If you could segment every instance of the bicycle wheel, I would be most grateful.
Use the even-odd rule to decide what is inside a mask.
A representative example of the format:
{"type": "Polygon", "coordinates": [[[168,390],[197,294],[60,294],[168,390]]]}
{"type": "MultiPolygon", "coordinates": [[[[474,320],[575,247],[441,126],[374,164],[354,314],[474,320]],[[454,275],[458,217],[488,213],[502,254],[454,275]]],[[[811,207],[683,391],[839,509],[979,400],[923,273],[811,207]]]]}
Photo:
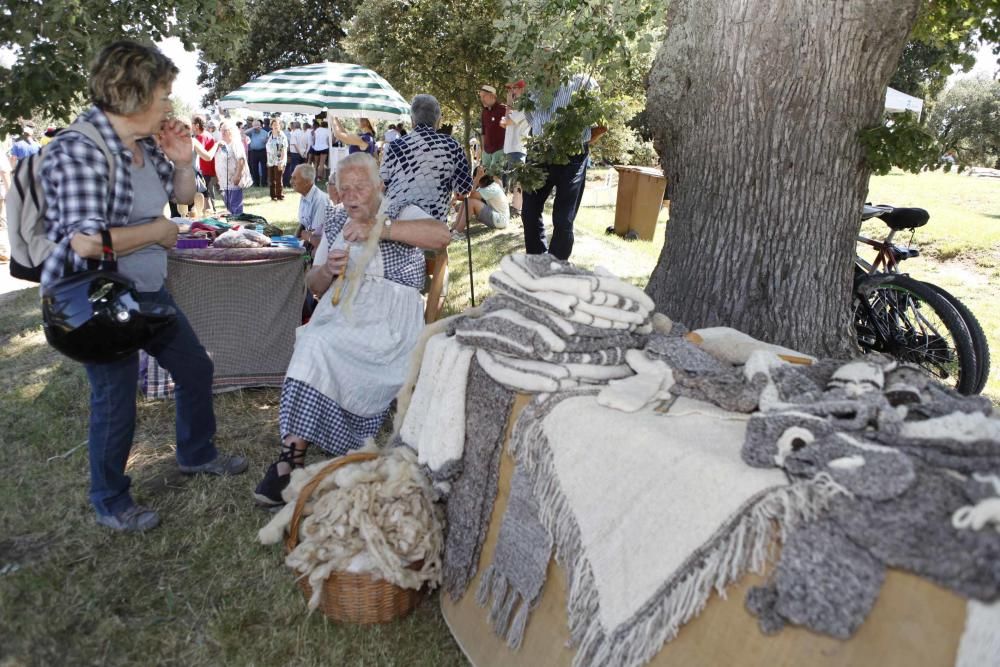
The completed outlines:
{"type": "Polygon", "coordinates": [[[991,357],[987,338],[978,320],[968,307],[946,290],[931,283],[925,283],[946,299],[959,313],[967,327],[973,342],[977,368],[977,380],[971,393],[980,393],[988,381],[991,357]]]}
{"type": "Polygon", "coordinates": [[[854,318],[859,344],[864,352],[882,352],[905,362],[916,364],[944,383],[964,394],[972,393],[978,380],[978,371],[973,342],[964,320],[950,302],[929,286],[902,274],[875,274],[857,281],[854,288],[857,301],[854,318]]]}

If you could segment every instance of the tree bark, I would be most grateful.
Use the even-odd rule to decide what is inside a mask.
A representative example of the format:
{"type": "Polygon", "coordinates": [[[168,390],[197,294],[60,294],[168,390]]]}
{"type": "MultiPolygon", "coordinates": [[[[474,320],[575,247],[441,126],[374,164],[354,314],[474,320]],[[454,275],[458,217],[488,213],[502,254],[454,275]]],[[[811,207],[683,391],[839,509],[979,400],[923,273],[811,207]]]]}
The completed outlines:
{"type": "Polygon", "coordinates": [[[692,327],[731,326],[759,338],[823,356],[845,356],[853,352],[850,310],[850,289],[856,236],[870,173],[857,132],[881,122],[885,90],[917,15],[919,0],[830,0],[822,2],[795,0],[671,0],[667,16],[668,33],[649,76],[647,106],[656,144],[668,182],[671,211],[664,246],[647,288],[661,312],[692,327]]]}

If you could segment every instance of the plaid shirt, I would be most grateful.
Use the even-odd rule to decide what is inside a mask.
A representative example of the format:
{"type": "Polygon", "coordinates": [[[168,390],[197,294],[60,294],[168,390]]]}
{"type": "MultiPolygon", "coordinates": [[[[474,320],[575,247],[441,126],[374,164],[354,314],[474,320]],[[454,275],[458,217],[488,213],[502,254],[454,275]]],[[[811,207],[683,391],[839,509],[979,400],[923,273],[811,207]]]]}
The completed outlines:
{"type": "MultiPolygon", "coordinates": [[[[46,147],[41,167],[42,186],[46,203],[45,218],[47,237],[58,245],[43,266],[42,285],[48,284],[63,276],[67,260],[71,261],[75,271],[87,270],[89,264],[71,249],[70,240],[76,233],[95,234],[106,228],[127,225],[131,214],[134,195],[132,184],[132,151],[127,149],[102,111],[93,107],[77,119],[92,123],[101,133],[116,158],[114,188],[110,201],[108,195],[108,165],[103,151],[88,138],[76,132],[62,132],[46,147]]],[[[173,196],[173,166],[151,137],[138,140],[151,158],[169,199],[173,196]]]]}
{"type": "Polygon", "coordinates": [[[472,189],[469,163],[459,143],[449,136],[437,132],[428,125],[418,125],[410,133],[390,143],[386,149],[380,173],[386,188],[385,192],[390,201],[389,216],[395,218],[406,205],[416,205],[438,220],[446,222],[452,193],[465,194],[472,189]]]}

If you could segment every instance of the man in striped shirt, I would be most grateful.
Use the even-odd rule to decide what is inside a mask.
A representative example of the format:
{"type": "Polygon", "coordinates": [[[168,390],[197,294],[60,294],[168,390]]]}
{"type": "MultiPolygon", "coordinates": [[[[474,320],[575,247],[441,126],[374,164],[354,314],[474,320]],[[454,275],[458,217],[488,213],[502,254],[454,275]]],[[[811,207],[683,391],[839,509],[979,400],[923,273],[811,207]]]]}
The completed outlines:
{"type": "MultiPolygon", "coordinates": [[[[574,239],[573,224],[583,195],[590,146],[608,130],[605,126],[585,128],[581,136],[579,153],[572,155],[566,165],[547,164],[539,165],[547,176],[544,184],[536,190],[523,192],[522,216],[526,251],[529,255],[547,253],[566,261],[572,252],[574,239]],[[542,215],[545,203],[554,188],[556,192],[553,204],[553,230],[551,242],[547,244],[542,215]]],[[[534,137],[541,136],[558,109],[568,106],[574,93],[583,90],[595,90],[599,86],[589,75],[577,74],[559,88],[550,106],[525,113],[534,137]]],[[[532,96],[537,100],[537,94],[532,96]]]]}

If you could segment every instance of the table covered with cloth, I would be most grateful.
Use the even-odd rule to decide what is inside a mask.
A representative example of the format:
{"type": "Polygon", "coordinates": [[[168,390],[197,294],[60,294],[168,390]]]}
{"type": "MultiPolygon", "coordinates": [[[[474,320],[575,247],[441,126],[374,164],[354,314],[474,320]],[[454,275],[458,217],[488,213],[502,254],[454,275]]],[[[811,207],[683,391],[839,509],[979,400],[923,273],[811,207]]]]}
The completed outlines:
{"type": "MultiPolygon", "coordinates": [[[[516,563],[526,555],[507,550],[515,523],[503,519],[518,496],[518,463],[526,453],[509,454],[511,429],[531,399],[523,394],[515,401],[500,448],[496,500],[489,514],[486,533],[465,594],[456,600],[442,592],[441,609],[451,632],[471,662],[479,667],[504,665],[645,664],[667,666],[804,664],[953,665],[966,618],[966,602],[956,595],[914,575],[891,570],[869,619],[849,642],[790,626],[774,637],[761,634],[755,619],[744,607],[745,592],[766,580],[761,573],[743,573],[743,566],[730,570],[734,580],[721,595],[714,577],[703,580],[701,596],[692,591],[672,601],[666,610],[656,609],[674,587],[686,587],[689,582],[664,576],[677,561],[677,545],[690,530],[665,530],[664,524],[676,525],[694,506],[649,506],[641,500],[655,495],[655,478],[675,466],[685,470],[668,481],[697,485],[699,481],[687,478],[691,462],[676,452],[659,452],[664,467],[652,465],[645,454],[637,459],[629,438],[608,439],[608,432],[600,431],[579,439],[577,450],[562,453],[573,457],[588,449],[593,453],[583,467],[593,474],[560,484],[562,494],[578,494],[577,503],[596,508],[615,497],[618,502],[637,503],[641,510],[622,516],[628,520],[586,525],[563,521],[563,532],[580,532],[576,539],[591,545],[585,585],[573,581],[582,575],[562,557],[544,548],[544,576],[535,582],[537,593],[517,649],[495,632],[496,621],[516,623],[518,582],[515,578],[500,597],[515,601],[514,609],[494,611],[496,594],[484,601],[482,592],[499,564],[516,563]],[[622,619],[662,617],[664,611],[689,617],[683,627],[649,624],[642,633],[650,650],[644,657],[615,655],[606,662],[581,656],[570,637],[581,621],[590,632],[630,625],[622,619]],[[650,479],[628,483],[618,475],[624,470],[643,471],[650,479]],[[593,486],[602,462],[616,471],[603,485],[593,486]],[[567,617],[567,608],[576,605],[590,608],[575,619],[567,617]],[[615,541],[626,534],[642,537],[628,546],[615,541]],[[615,456],[603,459],[595,453],[610,448],[615,456]],[[591,590],[591,598],[580,597],[585,588],[591,590]]],[[[631,429],[673,428],[670,418],[648,412],[635,416],[618,415],[607,423],[610,431],[635,434],[631,429]]],[[[569,428],[581,408],[570,400],[549,424],[569,428]]],[[[696,571],[713,560],[711,554],[697,548],[684,566],[693,566],[692,581],[702,579],[696,571]]],[[[781,479],[760,477],[758,499],[783,486],[781,479]]],[[[602,641],[613,655],[627,639],[613,632],[602,641]]],[[[719,469],[702,471],[701,482],[725,483],[719,469]]],[[[693,504],[706,499],[721,508],[718,490],[691,498],[693,504]]],[[[740,429],[740,422],[720,422],[724,429],[740,429]]],[[[530,534],[522,527],[516,531],[522,544],[530,534]]],[[[598,413],[606,410],[592,403],[587,409],[598,413]]],[[[744,532],[738,542],[751,536],[744,532]]]]}
{"type": "MultiPolygon", "coordinates": [[[[173,249],[168,256],[167,287],[191,324],[215,365],[213,387],[216,392],[255,386],[281,386],[295,341],[295,332],[301,321],[301,311],[305,294],[303,250],[284,247],[254,248],[209,248],[198,249],[173,249]]],[[[143,352],[140,359],[140,389],[148,398],[165,398],[173,395],[173,382],[168,373],[143,352]]]]}

